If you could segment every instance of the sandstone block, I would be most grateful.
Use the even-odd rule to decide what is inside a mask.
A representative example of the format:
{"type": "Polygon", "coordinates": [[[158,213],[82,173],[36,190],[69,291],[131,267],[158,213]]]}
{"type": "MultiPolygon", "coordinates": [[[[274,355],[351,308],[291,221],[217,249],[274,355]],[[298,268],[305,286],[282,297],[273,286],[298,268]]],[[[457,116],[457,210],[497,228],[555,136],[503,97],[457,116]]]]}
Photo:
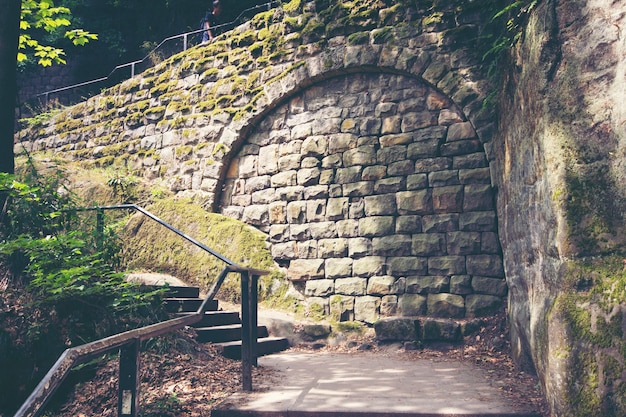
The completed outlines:
{"type": "Polygon", "coordinates": [[[333,239],[322,239],[318,241],[318,256],[323,259],[330,258],[338,258],[342,257],[347,256],[347,251],[348,243],[347,239],[341,238],[335,238],[333,239]]]}
{"type": "Polygon", "coordinates": [[[262,225],[266,224],[269,218],[268,205],[253,205],[244,208],[242,219],[246,223],[254,225],[262,225]]]}
{"type": "Polygon", "coordinates": [[[483,168],[465,169],[459,169],[459,179],[462,184],[475,184],[479,183],[486,184],[491,184],[491,176],[490,169],[487,167],[483,168]]]}
{"type": "Polygon", "coordinates": [[[462,339],[461,325],[453,320],[433,319],[426,319],[422,321],[423,335],[423,340],[429,342],[436,341],[452,343],[460,342],[462,339]]]}
{"type": "Polygon", "coordinates": [[[391,163],[388,167],[387,170],[388,175],[393,176],[404,176],[409,175],[414,173],[414,165],[412,160],[405,160],[391,163]]]}
{"type": "Polygon", "coordinates": [[[301,151],[302,155],[307,156],[323,156],[326,154],[328,147],[328,141],[327,137],[323,136],[309,136],[304,140],[302,144],[301,151]]]}
{"type": "Polygon", "coordinates": [[[428,260],[428,273],[435,275],[458,275],[466,273],[465,258],[464,256],[440,256],[438,257],[430,257],[428,260]]]}
{"type": "Polygon", "coordinates": [[[448,133],[446,138],[448,142],[456,141],[466,139],[473,139],[476,135],[475,131],[470,122],[463,122],[461,123],[457,123],[450,125],[448,129],[448,133]]]}
{"type": "Polygon", "coordinates": [[[440,150],[440,154],[443,156],[454,156],[470,154],[480,152],[482,152],[482,145],[479,140],[475,139],[476,140],[466,140],[451,142],[446,143],[441,145],[440,150]]]}
{"type": "Polygon", "coordinates": [[[288,271],[288,279],[295,281],[303,281],[311,279],[324,278],[324,259],[296,259],[291,261],[288,271]]]}
{"type": "Polygon", "coordinates": [[[303,325],[302,331],[304,335],[311,339],[317,339],[326,338],[331,332],[331,326],[326,324],[312,324],[308,323],[303,325]]]}
{"type": "Polygon", "coordinates": [[[358,237],[358,220],[350,219],[348,220],[343,220],[337,221],[335,225],[338,237],[347,238],[353,238],[358,237]]]}
{"type": "Polygon", "coordinates": [[[297,171],[286,171],[284,172],[280,172],[276,174],[271,177],[271,186],[275,188],[291,186],[297,185],[297,171]]]}
{"type": "Polygon", "coordinates": [[[412,160],[427,158],[432,158],[436,156],[438,152],[439,146],[439,139],[436,138],[432,139],[428,139],[412,143],[408,145],[406,154],[408,159],[414,159],[412,160]]]}
{"type": "Polygon", "coordinates": [[[481,252],[485,253],[494,254],[500,254],[501,252],[500,242],[497,233],[493,232],[481,232],[481,252]]]}
{"type": "Polygon", "coordinates": [[[446,234],[447,252],[450,255],[467,255],[480,253],[481,247],[481,234],[478,232],[450,232],[446,234]]]}
{"type": "Polygon", "coordinates": [[[348,167],[358,165],[371,165],[376,164],[377,160],[376,155],[376,151],[374,146],[362,146],[357,148],[348,150],[344,152],[343,157],[343,166],[348,167]]]}
{"type": "Polygon", "coordinates": [[[385,257],[371,256],[365,256],[365,257],[354,260],[353,265],[353,274],[360,277],[367,277],[377,275],[381,275],[384,273],[385,257]]]}
{"type": "Polygon", "coordinates": [[[344,198],[331,198],[327,200],[326,213],[326,220],[339,220],[348,218],[349,202],[349,198],[342,197],[344,198]]]}
{"type": "Polygon", "coordinates": [[[351,166],[353,167],[339,168],[336,170],[335,181],[336,184],[345,184],[358,182],[360,179],[362,168],[361,166],[351,166]]]}
{"type": "Polygon", "coordinates": [[[411,245],[411,252],[413,255],[425,257],[432,256],[441,256],[446,254],[446,236],[442,233],[424,233],[413,235],[411,245]]]}
{"type": "Polygon", "coordinates": [[[392,316],[397,314],[398,306],[398,297],[395,295],[386,295],[381,298],[380,306],[379,309],[380,315],[385,316],[392,316]]]}
{"type": "Polygon", "coordinates": [[[335,222],[317,222],[313,223],[307,223],[311,237],[314,239],[328,239],[337,237],[336,224],[335,222]]]}
{"type": "Polygon", "coordinates": [[[306,281],[305,288],[305,295],[308,296],[322,297],[331,295],[334,290],[334,281],[329,279],[316,279],[306,281]]]}
{"type": "Polygon", "coordinates": [[[406,278],[406,287],[405,291],[408,293],[417,294],[435,294],[449,291],[450,281],[450,277],[446,276],[429,276],[410,276],[406,278]]]}
{"type": "Polygon", "coordinates": [[[313,240],[308,240],[304,241],[299,241],[294,245],[296,253],[296,258],[303,259],[313,259],[317,258],[317,241],[313,240]]]}
{"type": "Polygon", "coordinates": [[[278,188],[276,191],[276,196],[278,200],[291,202],[294,201],[298,201],[302,200],[304,188],[303,186],[287,186],[289,187],[278,188]]]}
{"type": "Polygon", "coordinates": [[[418,174],[414,174],[407,176],[407,190],[417,190],[424,189],[428,187],[428,181],[427,174],[423,173],[418,174]]]}
{"type": "Polygon", "coordinates": [[[429,294],[427,302],[427,315],[433,317],[456,318],[464,317],[465,313],[465,301],[463,297],[459,295],[441,293],[439,294],[429,294]]]}
{"type": "Polygon", "coordinates": [[[419,112],[409,113],[405,114],[402,120],[402,132],[411,132],[419,129],[428,127],[436,124],[437,121],[435,113],[432,113],[428,111],[419,112]]]}
{"type": "Polygon", "coordinates": [[[331,279],[335,278],[348,277],[352,275],[352,268],[353,260],[349,258],[331,258],[325,260],[325,270],[326,278],[331,279]]]}
{"type": "Polygon", "coordinates": [[[490,295],[481,295],[476,294],[472,295],[467,295],[466,305],[468,317],[477,317],[484,316],[492,314],[498,310],[502,305],[502,298],[490,295]]]}
{"type": "Polygon", "coordinates": [[[294,224],[301,224],[306,222],[306,202],[302,201],[295,201],[287,203],[287,222],[294,224]]]}
{"type": "Polygon", "coordinates": [[[340,154],[333,154],[328,156],[327,156],[322,159],[322,168],[327,168],[325,169],[332,168],[330,169],[338,168],[342,167],[343,162],[342,158],[340,154]]]}
{"type": "Polygon", "coordinates": [[[455,294],[462,295],[471,294],[473,291],[471,287],[471,275],[455,275],[450,278],[450,293],[455,294]]]}
{"type": "Polygon", "coordinates": [[[460,184],[458,173],[458,170],[446,170],[442,171],[432,172],[428,174],[428,180],[429,186],[434,187],[442,187],[456,185],[460,184]]]}
{"type": "Polygon", "coordinates": [[[401,315],[405,317],[425,315],[427,303],[427,298],[424,296],[416,294],[404,294],[398,297],[398,308],[401,315]]]}
{"type": "Polygon", "coordinates": [[[289,239],[297,241],[304,241],[310,239],[311,235],[307,224],[291,224],[289,231],[289,239]]]}
{"type": "Polygon", "coordinates": [[[507,291],[507,285],[505,279],[494,278],[490,277],[474,276],[472,279],[471,286],[475,293],[482,294],[492,295],[502,297],[506,295],[507,291]]]}
{"type": "Polygon", "coordinates": [[[483,168],[488,166],[488,162],[486,156],[484,152],[479,152],[471,154],[456,156],[453,157],[453,161],[452,166],[456,169],[468,169],[483,168]]]}
{"type": "Polygon", "coordinates": [[[371,253],[371,240],[367,238],[352,238],[348,240],[348,256],[351,258],[359,258],[367,255],[371,253]]]}
{"type": "Polygon", "coordinates": [[[318,183],[320,178],[321,172],[319,168],[303,168],[298,170],[296,175],[296,179],[297,185],[308,186],[314,185],[318,183]]]}
{"type": "Polygon", "coordinates": [[[367,181],[376,181],[380,180],[385,177],[387,169],[386,166],[380,165],[373,166],[369,166],[364,168],[361,176],[362,180],[367,181]]]}
{"type": "MultiPolygon", "coordinates": [[[[394,146],[385,147],[377,151],[377,162],[383,166],[389,165],[394,162],[405,160],[407,159],[407,150],[406,146],[395,145],[394,146]]],[[[372,165],[373,163],[367,164],[372,165]]]]}
{"type": "Polygon", "coordinates": [[[395,193],[401,191],[405,186],[406,181],[404,177],[394,177],[390,178],[386,178],[379,180],[374,183],[374,194],[386,194],[395,193]]]}
{"type": "Polygon", "coordinates": [[[440,213],[461,212],[463,209],[464,197],[463,186],[447,186],[443,187],[434,187],[432,193],[433,207],[434,213],[440,213]]]}
{"type": "Polygon", "coordinates": [[[402,119],[401,116],[391,116],[383,118],[382,123],[381,134],[386,135],[392,134],[396,134],[401,132],[402,119]]]}
{"type": "Polygon", "coordinates": [[[387,275],[388,276],[374,276],[369,278],[367,286],[367,295],[389,295],[398,293],[398,280],[396,277],[387,275]]]}
{"type": "Polygon", "coordinates": [[[390,216],[375,216],[359,219],[359,232],[360,236],[365,237],[383,236],[387,235],[392,234],[395,229],[395,225],[394,218],[390,216]]]}
{"type": "Polygon", "coordinates": [[[411,246],[412,240],[410,235],[389,235],[391,236],[374,237],[372,240],[372,249],[374,255],[383,256],[407,256],[411,254],[411,246]]]}
{"type": "Polygon", "coordinates": [[[290,260],[296,258],[295,246],[293,242],[287,242],[283,243],[276,243],[271,246],[271,253],[273,258],[277,260],[290,260]]]}
{"type": "Polygon", "coordinates": [[[311,223],[312,222],[320,222],[326,220],[326,200],[319,199],[321,200],[310,200],[306,202],[306,214],[307,222],[311,223]]]}
{"type": "Polygon", "coordinates": [[[421,216],[415,215],[407,215],[405,216],[400,216],[396,218],[396,233],[404,234],[415,233],[421,233],[421,216]]]}
{"type": "Polygon", "coordinates": [[[355,320],[362,321],[366,323],[373,324],[378,320],[379,316],[379,310],[380,300],[378,297],[366,296],[356,297],[354,304],[354,314],[355,320]]]}
{"type": "Polygon", "coordinates": [[[419,159],[415,162],[415,173],[427,173],[435,171],[446,170],[453,168],[453,162],[451,158],[443,157],[435,157],[431,158],[419,159]]]}
{"type": "Polygon", "coordinates": [[[306,200],[327,199],[329,195],[329,189],[328,185],[313,185],[305,187],[303,192],[305,201],[306,200]]]}
{"type": "Polygon", "coordinates": [[[379,320],[374,324],[374,328],[377,340],[384,341],[408,341],[417,339],[416,331],[415,320],[410,318],[405,318],[393,317],[391,318],[383,318],[379,320]]]}
{"type": "Polygon", "coordinates": [[[397,134],[386,134],[380,137],[380,143],[381,147],[387,147],[399,145],[406,145],[413,142],[413,135],[409,133],[399,133],[397,134]]]}
{"type": "Polygon", "coordinates": [[[333,295],[329,300],[330,312],[331,317],[337,321],[341,322],[346,321],[354,321],[354,297],[350,296],[333,295]]]}
{"type": "Polygon", "coordinates": [[[504,277],[502,257],[498,255],[471,255],[467,257],[467,273],[476,276],[495,277],[499,278],[504,277]]]}
{"type": "Polygon", "coordinates": [[[432,203],[432,195],[430,190],[417,190],[415,191],[411,191],[401,192],[396,194],[396,202],[399,215],[414,214],[429,214],[433,212],[432,203]]]}
{"type": "Polygon", "coordinates": [[[258,191],[266,189],[270,187],[270,175],[265,175],[263,176],[253,177],[249,178],[245,181],[244,192],[249,193],[249,194],[258,191]]]}
{"type": "Polygon", "coordinates": [[[395,195],[391,194],[385,194],[383,195],[367,196],[364,198],[365,206],[365,216],[375,216],[394,215],[396,211],[396,206],[395,195]]]}
{"type": "Polygon", "coordinates": [[[278,144],[273,144],[267,146],[261,147],[259,151],[258,164],[258,175],[276,174],[278,171],[278,144]]]}
{"type": "Polygon", "coordinates": [[[390,257],[387,261],[387,273],[395,276],[424,275],[427,273],[427,258],[423,257],[409,256],[407,257],[390,257]]]}
{"type": "Polygon", "coordinates": [[[422,229],[423,233],[440,233],[451,232],[459,230],[459,219],[464,213],[459,214],[454,213],[450,214],[442,214],[426,216],[422,216],[422,229]]]}
{"type": "Polygon", "coordinates": [[[374,183],[370,181],[362,181],[354,183],[346,184],[342,185],[342,195],[345,197],[360,197],[369,195],[373,194],[374,183]]]}
{"type": "Polygon", "coordinates": [[[335,293],[343,295],[355,296],[360,295],[366,295],[367,278],[351,277],[349,278],[339,278],[335,280],[335,293]]]}

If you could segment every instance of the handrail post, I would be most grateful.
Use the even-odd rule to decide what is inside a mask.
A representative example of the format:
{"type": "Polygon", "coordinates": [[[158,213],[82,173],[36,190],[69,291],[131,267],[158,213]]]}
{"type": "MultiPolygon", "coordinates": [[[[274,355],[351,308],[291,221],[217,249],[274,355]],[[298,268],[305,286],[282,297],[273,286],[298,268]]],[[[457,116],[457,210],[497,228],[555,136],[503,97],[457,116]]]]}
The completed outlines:
{"type": "Polygon", "coordinates": [[[253,366],[258,366],[258,349],[257,345],[258,333],[257,329],[258,327],[258,286],[259,274],[252,274],[252,277],[250,287],[251,292],[250,297],[250,306],[251,336],[251,361],[253,366]]]}
{"type": "Polygon", "coordinates": [[[185,51],[187,50],[188,40],[188,35],[186,32],[183,36],[183,51],[185,51]]]}
{"type": "Polygon", "coordinates": [[[138,339],[134,339],[132,342],[120,348],[119,371],[118,404],[118,417],[138,417],[139,401],[138,376],[139,370],[139,346],[140,344],[138,339]]]}
{"type": "Polygon", "coordinates": [[[250,276],[248,271],[241,271],[241,298],[242,320],[242,340],[241,353],[242,385],[243,391],[252,391],[252,352],[251,347],[252,335],[250,299],[250,276]]]}

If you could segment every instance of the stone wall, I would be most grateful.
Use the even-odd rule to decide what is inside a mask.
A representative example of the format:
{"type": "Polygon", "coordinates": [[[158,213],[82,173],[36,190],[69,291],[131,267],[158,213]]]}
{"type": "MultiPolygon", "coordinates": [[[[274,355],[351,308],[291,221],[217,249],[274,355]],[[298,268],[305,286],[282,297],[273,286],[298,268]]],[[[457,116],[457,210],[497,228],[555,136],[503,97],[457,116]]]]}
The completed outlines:
{"type": "Polygon", "coordinates": [[[309,300],[339,318],[373,323],[382,315],[460,317],[481,315],[499,307],[506,292],[488,163],[481,143],[460,109],[448,98],[417,79],[406,76],[372,72],[339,76],[307,89],[270,113],[255,130],[230,165],[220,204],[222,213],[256,226],[270,235],[273,258],[287,267],[287,275],[309,300]]]}

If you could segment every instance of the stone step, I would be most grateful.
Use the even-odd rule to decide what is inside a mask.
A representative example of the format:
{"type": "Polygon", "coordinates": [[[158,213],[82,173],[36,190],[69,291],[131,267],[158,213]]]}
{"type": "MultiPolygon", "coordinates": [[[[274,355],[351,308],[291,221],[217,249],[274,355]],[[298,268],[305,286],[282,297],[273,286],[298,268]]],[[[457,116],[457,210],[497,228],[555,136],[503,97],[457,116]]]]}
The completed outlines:
{"type": "Polygon", "coordinates": [[[180,298],[200,298],[200,287],[182,286],[167,286],[166,291],[167,297],[180,298]]]}
{"type": "MultiPolygon", "coordinates": [[[[203,343],[211,342],[214,343],[219,343],[235,341],[241,341],[242,333],[242,324],[234,324],[232,325],[217,326],[198,328],[196,330],[197,335],[196,340],[203,343]]],[[[263,338],[269,336],[268,330],[266,326],[257,326],[257,338],[263,338]]]]}
{"type": "MultiPolygon", "coordinates": [[[[203,317],[200,321],[193,324],[192,327],[196,328],[216,326],[229,325],[236,324],[240,324],[241,322],[240,316],[238,312],[226,311],[207,311],[203,317]]],[[[189,313],[176,313],[180,316],[188,314],[189,313]]]]}
{"type": "Polygon", "coordinates": [[[498,417],[543,417],[536,413],[526,413],[522,412],[518,413],[464,413],[448,412],[444,411],[436,413],[428,412],[380,412],[358,411],[300,411],[296,410],[280,411],[257,410],[241,409],[234,409],[226,407],[222,408],[218,408],[211,411],[211,417],[397,417],[498,417]]]}
{"type": "MultiPolygon", "coordinates": [[[[279,352],[285,350],[289,347],[289,343],[286,338],[274,337],[267,337],[258,339],[257,346],[257,352],[258,356],[261,356],[279,352]]],[[[241,359],[241,341],[230,341],[232,342],[214,343],[223,356],[237,360],[241,359]]]]}
{"type": "MultiPolygon", "coordinates": [[[[200,298],[182,298],[177,297],[173,298],[165,298],[165,307],[167,312],[173,313],[196,312],[201,305],[204,300],[200,298]]],[[[218,300],[211,300],[208,305],[208,311],[217,311],[218,307],[218,300]]]]}

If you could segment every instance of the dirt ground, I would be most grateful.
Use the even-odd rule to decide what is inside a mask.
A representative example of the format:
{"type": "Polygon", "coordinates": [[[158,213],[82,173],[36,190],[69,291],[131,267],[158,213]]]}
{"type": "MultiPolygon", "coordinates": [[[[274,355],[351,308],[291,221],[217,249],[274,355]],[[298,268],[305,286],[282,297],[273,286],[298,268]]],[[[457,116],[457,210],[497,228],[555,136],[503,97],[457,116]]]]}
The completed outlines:
{"type": "MultiPolygon", "coordinates": [[[[212,409],[231,394],[241,390],[240,363],[221,356],[211,344],[197,344],[193,339],[193,329],[182,331],[168,349],[159,350],[159,341],[142,355],[141,370],[141,416],[149,417],[209,416],[212,409]]],[[[445,361],[466,361],[484,368],[493,378],[491,383],[496,386],[514,403],[548,417],[549,413],[536,378],[517,369],[509,355],[508,337],[502,316],[488,319],[478,332],[466,338],[463,344],[453,345],[434,345],[415,350],[399,344],[378,344],[370,331],[360,335],[348,335],[342,343],[330,345],[319,341],[306,343],[290,348],[300,350],[324,350],[348,352],[359,350],[368,350],[382,354],[402,349],[407,359],[427,359],[445,361]]],[[[118,362],[114,359],[101,363],[92,379],[74,386],[64,404],[53,414],[67,416],[116,416],[117,399],[116,392],[118,362]]],[[[272,370],[259,367],[254,370],[253,383],[255,390],[263,390],[279,377],[272,370]]]]}

